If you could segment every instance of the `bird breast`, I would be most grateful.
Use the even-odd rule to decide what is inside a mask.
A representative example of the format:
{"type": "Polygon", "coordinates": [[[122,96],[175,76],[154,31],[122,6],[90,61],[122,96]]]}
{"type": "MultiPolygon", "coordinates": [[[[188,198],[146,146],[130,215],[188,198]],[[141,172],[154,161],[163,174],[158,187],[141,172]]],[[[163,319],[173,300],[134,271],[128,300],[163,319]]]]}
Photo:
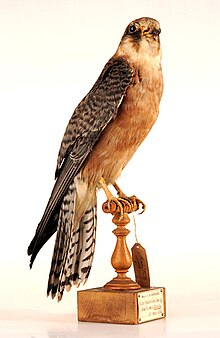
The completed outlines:
{"type": "Polygon", "coordinates": [[[113,184],[120,175],[121,172],[148,134],[157,118],[159,111],[159,103],[162,95],[163,85],[162,74],[161,69],[155,69],[151,64],[151,69],[142,67],[134,70],[133,82],[127,90],[126,94],[121,104],[116,118],[106,127],[94,149],[82,172],[83,179],[87,181],[89,185],[96,185],[101,175],[105,179],[107,184],[113,184]]]}

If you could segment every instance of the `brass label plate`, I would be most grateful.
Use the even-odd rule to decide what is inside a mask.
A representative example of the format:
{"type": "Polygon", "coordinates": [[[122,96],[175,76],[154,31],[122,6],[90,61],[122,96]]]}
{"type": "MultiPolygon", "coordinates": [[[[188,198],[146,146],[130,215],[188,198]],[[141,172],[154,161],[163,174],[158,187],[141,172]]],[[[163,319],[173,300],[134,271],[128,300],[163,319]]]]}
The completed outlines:
{"type": "Polygon", "coordinates": [[[166,310],[165,309],[165,289],[163,288],[152,288],[148,290],[141,292],[138,293],[138,322],[141,323],[157,319],[164,318],[166,310]]]}

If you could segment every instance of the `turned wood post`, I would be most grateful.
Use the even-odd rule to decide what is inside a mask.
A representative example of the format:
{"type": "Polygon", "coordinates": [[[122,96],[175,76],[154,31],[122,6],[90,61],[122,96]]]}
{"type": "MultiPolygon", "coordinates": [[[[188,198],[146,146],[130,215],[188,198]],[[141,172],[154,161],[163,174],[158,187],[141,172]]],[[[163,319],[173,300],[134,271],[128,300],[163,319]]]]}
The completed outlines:
{"type": "MultiPolygon", "coordinates": [[[[140,285],[126,276],[126,272],[127,273],[132,264],[132,258],[126,242],[126,237],[130,232],[126,227],[130,220],[126,212],[122,216],[117,207],[113,202],[110,207],[106,201],[103,205],[103,211],[107,213],[112,213],[113,217],[112,222],[116,225],[116,229],[112,230],[117,239],[115,248],[111,259],[111,263],[117,274],[117,276],[111,280],[111,281],[104,285],[104,288],[108,289],[117,290],[133,290],[140,289],[140,285]]],[[[126,205],[123,209],[126,211],[126,205]]]]}

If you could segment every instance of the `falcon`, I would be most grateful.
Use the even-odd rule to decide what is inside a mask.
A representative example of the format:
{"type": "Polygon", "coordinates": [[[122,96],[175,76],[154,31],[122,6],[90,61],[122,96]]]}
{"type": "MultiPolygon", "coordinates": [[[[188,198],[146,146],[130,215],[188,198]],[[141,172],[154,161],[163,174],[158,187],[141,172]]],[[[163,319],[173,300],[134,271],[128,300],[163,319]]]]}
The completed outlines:
{"type": "Polygon", "coordinates": [[[64,290],[69,291],[72,285],[78,286],[87,280],[91,269],[95,246],[97,218],[97,190],[103,187],[109,203],[115,202],[123,215],[122,201],[132,202],[121,190],[116,183],[123,169],[148,134],[157,118],[159,111],[159,106],[163,90],[163,82],[161,64],[161,52],[159,35],[161,31],[159,22],[149,17],[144,17],[133,21],[128,25],[122,37],[116,52],[104,67],[96,82],[92,88],[75,109],[66,129],[59,151],[55,176],[55,183],[47,205],[34,237],[28,248],[28,253],[31,267],[39,251],[52,235],[57,231],[48,283],[47,294],[54,298],[56,295],[59,302],[62,298],[64,290]],[[114,197],[107,186],[112,184],[116,189],[119,198],[114,197]]]}

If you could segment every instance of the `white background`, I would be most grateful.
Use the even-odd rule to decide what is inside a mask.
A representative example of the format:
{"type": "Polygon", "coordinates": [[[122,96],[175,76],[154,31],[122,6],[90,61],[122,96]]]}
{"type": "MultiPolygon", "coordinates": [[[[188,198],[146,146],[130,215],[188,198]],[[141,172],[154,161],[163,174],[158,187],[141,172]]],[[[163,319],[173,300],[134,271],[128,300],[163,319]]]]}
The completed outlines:
{"type": "MultiPolygon", "coordinates": [[[[135,194],[146,202],[148,209],[146,213],[136,218],[139,241],[147,250],[151,275],[151,284],[155,286],[166,286],[167,293],[168,318],[163,323],[163,332],[180,332],[204,334],[211,329],[213,336],[220,328],[220,297],[219,286],[220,282],[219,261],[220,257],[219,234],[220,218],[219,214],[220,192],[219,132],[220,58],[220,2],[216,0],[116,1],[62,0],[0,0],[0,109],[1,181],[0,260],[1,270],[0,293],[0,317],[7,319],[18,310],[41,313],[56,313],[59,322],[59,315],[76,313],[76,290],[66,293],[60,304],[46,297],[46,287],[54,241],[54,236],[40,252],[31,272],[28,267],[29,261],[26,250],[44,210],[53,185],[57,154],[66,125],[74,109],[95,82],[104,65],[114,53],[127,24],[134,19],[144,16],[155,17],[161,24],[161,41],[163,52],[164,93],[159,117],[149,136],[124,171],[119,182],[124,191],[129,195],[135,194]],[[211,322],[204,319],[210,314],[211,322]],[[198,319],[194,323],[191,318],[198,319]]],[[[101,191],[99,197],[98,231],[94,265],[86,288],[102,286],[115,275],[109,261],[116,241],[112,232],[111,216],[102,214],[101,205],[106,199],[101,191]]],[[[134,243],[134,227],[131,221],[128,243],[130,248],[134,243]]],[[[152,323],[148,326],[141,326],[141,333],[151,333],[156,326],[152,323]]],[[[130,277],[134,276],[131,268],[130,277]]]]}

